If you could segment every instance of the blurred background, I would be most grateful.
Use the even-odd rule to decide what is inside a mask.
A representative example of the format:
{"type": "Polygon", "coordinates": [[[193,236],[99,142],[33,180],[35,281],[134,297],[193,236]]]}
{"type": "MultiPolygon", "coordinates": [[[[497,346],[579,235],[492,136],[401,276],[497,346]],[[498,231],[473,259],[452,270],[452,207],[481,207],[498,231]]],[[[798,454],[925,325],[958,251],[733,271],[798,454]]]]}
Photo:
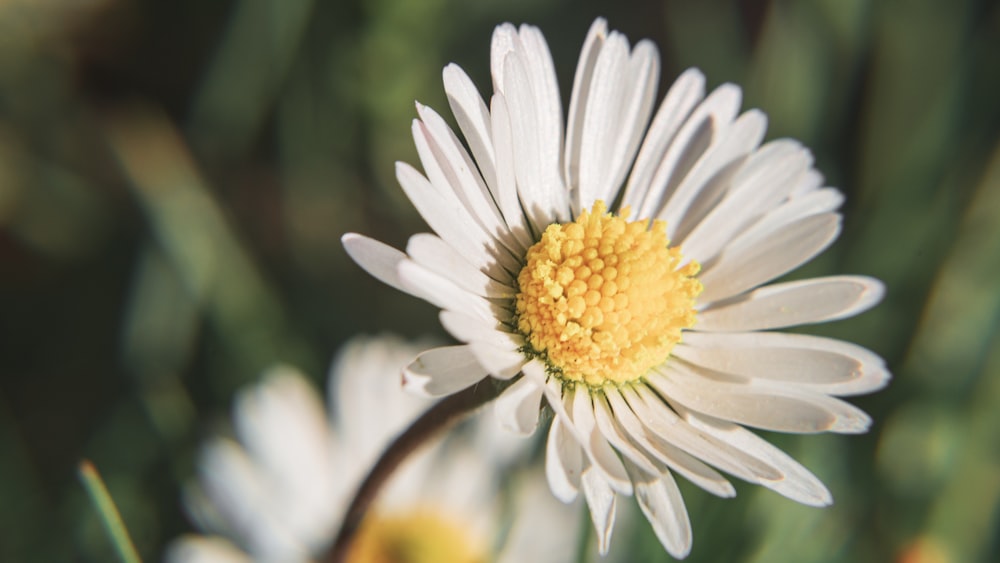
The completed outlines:
{"type": "MultiPolygon", "coordinates": [[[[651,37],[662,50],[662,91],[684,67],[699,66],[713,86],[729,81],[745,86],[745,108],[760,107],[770,116],[769,138],[793,136],[811,147],[828,182],[846,192],[844,233],[834,247],[794,276],[850,272],[880,277],[890,289],[883,305],[859,318],[807,330],[857,341],[886,357],[895,377],[888,390],[854,400],[877,421],[867,436],[769,436],[826,481],[837,503],[828,509],[804,508],[773,493],[737,483],[738,498],[723,501],[682,483],[696,535],[690,561],[843,561],[956,562],[1000,560],[1000,8],[988,0],[641,1],[497,0],[226,0],[0,0],[0,561],[108,561],[114,554],[75,472],[81,458],[90,458],[101,471],[143,558],[157,561],[167,541],[192,529],[178,500],[202,437],[226,424],[232,393],[277,360],[298,365],[320,385],[338,344],[359,331],[443,336],[433,308],[375,282],[347,259],[338,237],[355,230],[401,247],[410,233],[426,229],[394,182],[394,160],[418,161],[409,134],[415,99],[448,113],[440,79],[443,65],[456,61],[488,92],[490,32],[502,21],[540,25],[549,42],[566,99],[585,32],[598,14],[634,41],[651,37]]],[[[632,560],[669,560],[641,517],[616,531],[614,543],[632,560]]]]}

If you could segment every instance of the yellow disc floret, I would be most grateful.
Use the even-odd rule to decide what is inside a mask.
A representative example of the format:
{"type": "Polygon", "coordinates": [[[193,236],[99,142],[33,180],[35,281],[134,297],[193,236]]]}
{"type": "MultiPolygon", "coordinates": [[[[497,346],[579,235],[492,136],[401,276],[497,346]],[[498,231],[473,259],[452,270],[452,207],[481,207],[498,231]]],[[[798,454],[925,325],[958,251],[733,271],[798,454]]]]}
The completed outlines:
{"type": "Polygon", "coordinates": [[[516,300],[518,330],[526,337],[531,353],[544,358],[551,372],[566,382],[581,382],[591,386],[624,383],[637,380],[655,366],[664,362],[681,336],[681,330],[692,327],[695,321],[694,301],[703,288],[696,278],[700,265],[693,261],[681,266],[682,257],[678,248],[670,248],[663,221],[627,221],[629,209],[624,207],[618,217],[607,213],[604,203],[598,200],[591,211],[585,211],[572,223],[550,225],[537,243],[528,250],[524,266],[518,275],[519,291],[516,300]]]}
{"type": "Polygon", "coordinates": [[[463,525],[435,510],[419,509],[398,514],[385,515],[370,513],[363,522],[346,556],[347,563],[484,563],[489,559],[485,549],[471,537],[463,525]]]}

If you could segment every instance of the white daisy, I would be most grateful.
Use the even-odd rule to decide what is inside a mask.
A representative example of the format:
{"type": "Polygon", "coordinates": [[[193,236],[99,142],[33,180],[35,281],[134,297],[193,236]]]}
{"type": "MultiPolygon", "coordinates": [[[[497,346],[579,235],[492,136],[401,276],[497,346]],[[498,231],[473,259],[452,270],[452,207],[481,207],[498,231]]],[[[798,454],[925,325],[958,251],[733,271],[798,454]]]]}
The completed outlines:
{"type": "MultiPolygon", "coordinates": [[[[395,338],[356,339],[346,346],[331,370],[331,417],[308,381],[295,370],[284,366],[270,370],[259,384],[239,393],[233,415],[238,442],[216,437],[207,443],[198,463],[199,480],[189,488],[185,501],[197,524],[211,535],[187,535],[171,544],[166,559],[174,562],[259,561],[292,562],[322,558],[336,535],[340,519],[354,491],[387,444],[427,406],[429,401],[402,392],[398,374],[418,349],[395,338]]],[[[504,535],[499,487],[503,463],[510,460],[508,447],[500,460],[472,453],[479,426],[470,433],[420,451],[395,473],[364,520],[345,559],[350,563],[484,561],[498,557],[511,561],[525,560],[525,550],[538,550],[563,555],[555,560],[570,561],[576,519],[573,510],[555,501],[541,504],[537,494],[515,500],[515,522],[521,512],[555,515],[528,531],[504,535]],[[559,526],[569,525],[569,540],[559,526]]],[[[540,475],[535,479],[525,476],[519,489],[545,479],[540,475]]]]}
{"type": "Polygon", "coordinates": [[[824,250],[839,234],[841,193],[824,185],[809,151],[794,140],[782,139],[762,144],[767,118],[757,109],[740,114],[741,90],[728,83],[705,95],[705,79],[697,69],[679,76],[650,122],[659,70],[657,51],[648,40],[634,46],[599,18],[589,31],[579,59],[565,129],[553,63],[542,33],[532,26],[500,25],[493,34],[491,60],[494,92],[487,107],[470,78],[454,64],[444,69],[444,86],[468,151],[439,114],[419,103],[412,131],[425,174],[399,162],[396,176],[410,200],[436,234],[414,234],[403,253],[357,233],[344,235],[346,251],[368,272],[388,284],[440,307],[443,326],[464,345],[427,350],[406,370],[406,384],[436,397],[456,392],[487,377],[513,381],[495,402],[505,426],[525,434],[535,430],[542,398],[557,413],[548,431],[546,470],[553,494],[567,502],[583,489],[603,551],[614,527],[616,494],[634,494],[666,550],[678,558],[690,552],[692,531],[673,473],[721,497],[734,496],[734,489],[716,468],[809,505],[829,505],[831,494],[810,472],[744,426],[787,432],[865,432],[870,417],[837,397],[865,393],[883,387],[890,377],[880,357],[860,347],[833,339],[768,331],[850,317],[875,305],[884,293],[881,282],[864,276],[837,276],[770,284],[824,250]]]}

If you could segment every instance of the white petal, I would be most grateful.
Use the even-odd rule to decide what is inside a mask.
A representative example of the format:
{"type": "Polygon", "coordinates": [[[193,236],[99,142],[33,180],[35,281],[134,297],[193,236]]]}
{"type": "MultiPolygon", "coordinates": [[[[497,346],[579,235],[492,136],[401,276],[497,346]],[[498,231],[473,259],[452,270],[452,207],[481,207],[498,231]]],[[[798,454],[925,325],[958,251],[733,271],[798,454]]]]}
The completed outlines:
{"type": "Polygon", "coordinates": [[[381,452],[388,442],[432,403],[425,398],[400,391],[402,370],[423,350],[399,338],[381,337],[354,337],[343,346],[332,363],[328,376],[332,417],[331,424],[338,433],[339,441],[336,445],[342,470],[329,477],[349,489],[381,452]],[[350,458],[350,463],[343,462],[345,457],[350,458]]]}
{"type": "Polygon", "coordinates": [[[592,466],[584,471],[582,478],[583,490],[597,535],[599,552],[603,555],[607,553],[614,525],[616,513],[616,496],[611,484],[605,479],[605,475],[592,466]]]}
{"type": "Polygon", "coordinates": [[[719,258],[698,277],[705,289],[697,299],[702,303],[709,303],[733,296],[768,282],[791,271],[810,260],[828,247],[840,233],[840,216],[834,212],[807,217],[783,227],[761,239],[756,237],[749,238],[739,237],[723,250],[719,258]]]}
{"type": "Polygon", "coordinates": [[[584,450],[596,468],[603,472],[603,479],[617,491],[627,495],[632,493],[631,484],[620,459],[601,433],[596,423],[593,402],[588,389],[581,386],[573,390],[566,392],[571,402],[573,424],[586,440],[583,444],[584,450]]]}
{"type": "Polygon", "coordinates": [[[497,167],[497,184],[495,196],[499,207],[509,230],[525,250],[534,243],[529,222],[522,208],[514,168],[514,141],[512,136],[510,120],[506,102],[502,94],[497,93],[491,100],[491,120],[497,167]]]}
{"type": "Polygon", "coordinates": [[[676,483],[669,472],[661,475],[650,475],[626,462],[626,466],[634,483],[636,498],[642,511],[651,525],[658,539],[669,554],[678,559],[683,559],[689,554],[692,542],[692,530],[684,502],[676,483]]]}
{"type": "Polygon", "coordinates": [[[496,29],[491,50],[491,64],[496,92],[502,95],[506,102],[514,143],[514,167],[523,206],[537,233],[553,221],[565,221],[569,219],[569,199],[561,177],[562,139],[562,112],[555,72],[550,53],[540,32],[532,26],[521,26],[519,34],[512,26],[504,24],[496,29]]]}
{"type": "Polygon", "coordinates": [[[604,199],[612,174],[618,172],[613,168],[615,155],[612,148],[620,126],[619,111],[625,88],[625,73],[627,65],[629,45],[620,33],[612,32],[604,41],[594,66],[591,83],[583,86],[590,90],[587,96],[581,138],[578,185],[574,186],[579,190],[577,211],[590,208],[596,199],[604,199]]]}
{"type": "Polygon", "coordinates": [[[767,117],[758,110],[749,110],[741,115],[704,153],[677,188],[678,194],[693,194],[688,201],[680,195],[660,212],[660,218],[668,221],[668,233],[675,245],[682,245],[692,230],[712,212],[732,186],[749,154],[758,147],[766,131],[767,117]],[[683,200],[688,202],[686,208],[679,207],[683,200]]]}
{"type": "Polygon", "coordinates": [[[504,65],[505,83],[501,91],[506,101],[511,127],[512,138],[517,140],[513,143],[515,176],[523,208],[532,223],[536,233],[540,233],[547,225],[568,218],[568,200],[561,183],[546,167],[549,163],[537,128],[541,116],[523,56],[515,51],[506,56],[504,65]],[[565,204],[556,202],[566,198],[565,204]]]}
{"type": "Polygon", "coordinates": [[[584,119],[590,93],[594,68],[607,34],[607,23],[603,18],[597,18],[592,24],[588,32],[581,51],[575,73],[567,121],[566,141],[564,161],[566,182],[570,186],[577,186],[581,183],[579,171],[584,119]]]}
{"type": "Polygon", "coordinates": [[[635,214],[639,217],[657,216],[667,221],[668,229],[679,224],[684,213],[703,185],[688,182],[683,192],[676,189],[710,146],[724,138],[738,111],[741,99],[741,91],[736,85],[724,84],[715,90],[692,112],[666,150],[652,179],[646,196],[635,214]]]}
{"type": "Polygon", "coordinates": [[[519,336],[503,331],[495,320],[487,321],[454,311],[447,310],[441,312],[439,316],[443,326],[452,336],[463,342],[485,342],[499,348],[514,351],[520,347],[519,336]]]}
{"type": "MultiPolygon", "coordinates": [[[[752,482],[763,476],[772,479],[780,479],[781,473],[740,450],[712,436],[699,431],[684,421],[655,394],[652,390],[645,386],[635,386],[634,390],[630,388],[623,389],[623,396],[642,422],[650,431],[650,435],[675,446],[733,475],[752,482]]],[[[664,450],[672,458],[677,458],[668,450],[664,450]]],[[[693,483],[700,484],[698,480],[692,479],[693,483]]]]}
{"type": "MultiPolygon", "coordinates": [[[[535,108],[539,119],[534,128],[539,136],[543,169],[548,178],[545,183],[552,186],[563,186],[561,173],[563,142],[563,131],[561,98],[557,81],[557,77],[551,54],[540,30],[536,27],[528,25],[521,25],[519,31],[524,57],[530,77],[535,100],[535,108]]],[[[550,201],[554,204],[560,202],[557,197],[550,201]]]]}
{"type": "Polygon", "coordinates": [[[415,262],[455,283],[463,289],[481,297],[498,298],[512,298],[517,294],[517,290],[504,283],[493,279],[474,267],[450,246],[437,236],[427,233],[412,235],[407,243],[407,253],[415,262]]]}
{"type": "Polygon", "coordinates": [[[486,273],[495,279],[505,279],[509,274],[504,271],[499,256],[508,254],[492,236],[484,231],[468,213],[468,211],[453,193],[443,193],[438,191],[429,180],[408,164],[400,162],[396,165],[397,180],[411,202],[430,227],[443,239],[476,268],[486,273]]]}
{"type": "Polygon", "coordinates": [[[493,376],[498,379],[507,380],[517,375],[527,361],[522,353],[505,346],[499,347],[485,341],[472,341],[469,346],[480,364],[493,376]]]}
{"type": "Polygon", "coordinates": [[[684,412],[684,417],[687,422],[701,430],[718,438],[765,463],[781,477],[774,479],[767,477],[760,477],[758,483],[800,503],[812,506],[826,506],[832,503],[832,497],[828,489],[809,471],[785,453],[752,432],[739,426],[689,412],[684,412]]]}
{"type": "Polygon", "coordinates": [[[646,381],[670,401],[679,403],[692,410],[725,420],[769,430],[797,433],[812,433],[828,431],[843,433],[859,433],[867,431],[871,421],[870,417],[858,408],[838,399],[791,386],[775,384],[735,383],[719,380],[714,373],[676,361],[664,367],[665,372],[646,375],[646,381]]]}
{"type": "MultiPolygon", "coordinates": [[[[613,409],[616,420],[619,421],[630,437],[664,465],[674,470],[693,483],[711,493],[724,498],[735,496],[735,489],[723,476],[686,452],[670,444],[666,440],[648,432],[638,417],[620,393],[608,393],[608,399],[613,409]]],[[[655,468],[649,473],[656,474],[662,473],[663,469],[655,468]]],[[[664,403],[661,408],[668,409],[664,403]]]]}
{"type": "Polygon", "coordinates": [[[861,276],[832,276],[771,285],[760,288],[732,302],[710,307],[698,313],[695,330],[714,332],[736,332],[771,329],[836,320],[852,316],[869,309],[880,301],[884,293],[884,285],[877,279],[861,276]]]}
{"type": "Polygon", "coordinates": [[[808,335],[767,332],[733,333],[702,333],[690,332],[685,334],[684,342],[676,346],[672,354],[691,363],[718,371],[751,378],[770,379],[799,383],[827,385],[834,389],[841,384],[849,383],[869,372],[885,372],[884,361],[873,353],[859,346],[839,340],[808,335]]]}
{"type": "Polygon", "coordinates": [[[648,193],[653,176],[668,147],[679,129],[697,103],[703,99],[705,78],[698,69],[689,68],[677,78],[665,96],[646,135],[629,178],[622,205],[638,210],[648,193]]]}
{"type": "Polygon", "coordinates": [[[253,559],[247,554],[240,550],[227,540],[220,537],[200,536],[189,534],[174,541],[168,546],[164,558],[167,563],[252,563],[253,559]]]}
{"type": "MultiPolygon", "coordinates": [[[[605,439],[624,457],[640,468],[651,473],[657,473],[658,469],[642,451],[633,444],[620,427],[618,422],[612,413],[607,401],[600,397],[594,397],[594,413],[598,428],[605,439]]],[[[612,390],[610,394],[618,394],[612,390]]]]}
{"type": "Polygon", "coordinates": [[[479,363],[468,346],[449,346],[428,350],[422,353],[403,370],[403,387],[412,392],[431,397],[438,397],[452,394],[466,388],[487,377],[488,373],[479,363]]]}
{"type": "MultiPolygon", "coordinates": [[[[833,188],[821,188],[790,199],[767,213],[749,228],[741,234],[741,239],[762,238],[768,234],[786,225],[806,217],[823,213],[833,212],[842,205],[844,197],[841,192],[833,188]]],[[[806,177],[810,176],[816,171],[812,169],[806,177]]]]}
{"type": "MultiPolygon", "coordinates": [[[[422,121],[423,127],[415,129],[422,133],[416,145],[429,180],[442,192],[452,191],[467,209],[469,214],[484,231],[503,243],[510,249],[516,248],[511,242],[512,238],[477,168],[460,142],[441,116],[428,107],[417,103],[417,109],[422,121]]],[[[498,255],[502,260],[505,255],[498,255]]]]}
{"type": "Polygon", "coordinates": [[[583,463],[583,453],[578,441],[566,430],[561,418],[557,417],[552,420],[546,444],[546,450],[545,467],[547,480],[554,495],[563,502],[568,503],[575,499],[580,486],[583,463]]]}
{"type": "MultiPolygon", "coordinates": [[[[788,140],[771,141],[751,155],[732,180],[733,189],[714,208],[683,240],[684,255],[705,264],[715,257],[736,235],[786,198],[797,182],[808,170],[812,163],[812,155],[798,143],[788,140]]],[[[671,217],[664,217],[669,224],[671,217]]]]}
{"type": "Polygon", "coordinates": [[[338,491],[337,482],[332,477],[330,441],[326,411],[319,395],[309,382],[294,368],[279,366],[266,371],[262,383],[242,390],[238,393],[234,410],[234,425],[238,437],[253,459],[273,493],[271,513],[302,541],[310,539],[318,524],[333,517],[332,503],[338,491]]]}
{"type": "Polygon", "coordinates": [[[254,465],[239,446],[230,441],[219,439],[207,445],[199,459],[199,477],[206,494],[213,502],[230,527],[255,555],[285,557],[302,551],[302,544],[287,531],[275,518],[275,508],[270,490],[254,465]]]}
{"type": "Polygon", "coordinates": [[[347,253],[359,266],[375,278],[392,287],[409,294],[422,298],[420,293],[414,294],[402,284],[398,274],[398,265],[408,259],[407,255],[400,251],[376,240],[356,233],[346,233],[341,239],[347,253]]]}
{"type": "Polygon", "coordinates": [[[496,186],[496,174],[492,138],[490,114],[478,90],[464,71],[455,64],[448,64],[442,74],[444,88],[453,114],[471,150],[480,171],[488,186],[496,186]]]}
{"type": "Polygon", "coordinates": [[[495,400],[494,407],[503,427],[517,434],[524,436],[532,434],[538,425],[540,409],[540,405],[544,390],[533,381],[527,378],[522,377],[507,389],[495,400]]]}
{"type": "Polygon", "coordinates": [[[635,158],[637,150],[648,125],[659,79],[659,55],[655,46],[649,40],[642,40],[635,46],[628,62],[628,76],[625,86],[626,97],[623,101],[618,121],[621,126],[621,131],[611,152],[614,156],[612,167],[609,171],[615,173],[609,180],[603,197],[608,203],[615,200],[635,158]]]}
{"type": "Polygon", "coordinates": [[[453,282],[421,265],[408,260],[401,262],[398,266],[399,279],[409,292],[421,294],[425,300],[442,309],[450,311],[460,311],[466,314],[480,319],[485,322],[496,322],[498,315],[502,313],[491,303],[485,299],[461,288],[453,282]]]}

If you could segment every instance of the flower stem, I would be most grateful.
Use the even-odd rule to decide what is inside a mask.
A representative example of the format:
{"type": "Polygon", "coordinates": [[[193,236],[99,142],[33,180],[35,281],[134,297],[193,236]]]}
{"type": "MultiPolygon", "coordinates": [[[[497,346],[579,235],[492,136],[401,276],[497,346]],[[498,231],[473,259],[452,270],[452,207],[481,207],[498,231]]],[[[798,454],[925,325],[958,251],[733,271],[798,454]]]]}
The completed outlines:
{"type": "Polygon", "coordinates": [[[100,516],[106,530],[119,557],[123,563],[141,563],[140,558],[125,526],[121,516],[103,480],[92,462],[85,459],[80,462],[78,472],[84,486],[100,516]]]}
{"type": "Polygon", "coordinates": [[[489,378],[443,399],[430,408],[388,446],[359,487],[344,516],[339,533],[328,552],[319,560],[328,563],[341,563],[345,561],[353,540],[368,509],[379,491],[399,465],[411,454],[427,441],[458,422],[496,397],[514,381],[502,381],[489,378]]]}

